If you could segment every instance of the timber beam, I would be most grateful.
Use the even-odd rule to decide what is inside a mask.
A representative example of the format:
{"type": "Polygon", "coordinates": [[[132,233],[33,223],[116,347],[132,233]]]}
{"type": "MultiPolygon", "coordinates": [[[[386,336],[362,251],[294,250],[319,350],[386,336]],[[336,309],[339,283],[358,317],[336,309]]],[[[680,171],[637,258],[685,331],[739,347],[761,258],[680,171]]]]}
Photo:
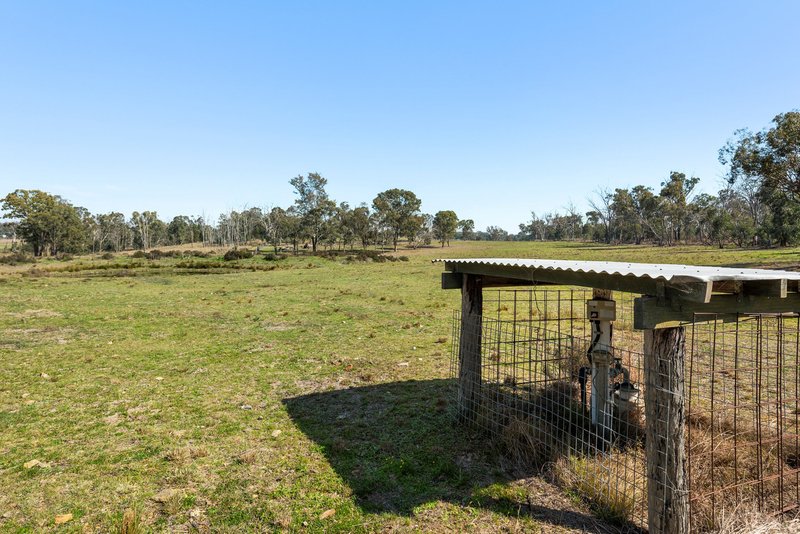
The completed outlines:
{"type": "MultiPolygon", "coordinates": [[[[532,286],[535,285],[551,285],[551,284],[536,282],[525,280],[520,280],[491,276],[481,276],[483,288],[504,287],[532,286]]],[[[463,273],[442,272],[442,289],[460,289],[462,285],[463,273]]]]}
{"type": "Polygon", "coordinates": [[[739,314],[787,314],[800,312],[800,293],[790,293],[783,296],[733,295],[713,295],[708,303],[698,303],[675,299],[668,300],[664,305],[660,305],[657,297],[646,296],[634,299],[634,329],[654,329],[675,327],[690,324],[720,320],[728,322],[736,320],[739,314]]]}

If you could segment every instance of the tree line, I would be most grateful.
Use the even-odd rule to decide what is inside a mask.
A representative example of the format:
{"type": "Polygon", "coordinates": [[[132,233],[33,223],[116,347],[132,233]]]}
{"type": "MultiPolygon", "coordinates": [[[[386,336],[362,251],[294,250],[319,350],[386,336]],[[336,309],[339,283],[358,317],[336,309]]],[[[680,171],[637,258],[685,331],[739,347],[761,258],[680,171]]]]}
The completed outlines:
{"type": "Polygon", "coordinates": [[[588,201],[590,209],[583,214],[571,203],[563,212],[533,213],[514,235],[495,225],[478,232],[472,219],[460,219],[452,209],[432,214],[421,213],[421,201],[414,192],[395,188],[378,193],[370,205],[362,203],[352,208],[347,202],[336,203],[326,192],[327,180],[316,172],[290,179],[296,198],[290,207],[252,208],[224,213],[213,222],[204,216],[176,216],[170,222],[162,221],[155,211],[134,212],[128,217],[118,212],[94,215],[57,196],[37,190],[17,190],[7,195],[0,204],[7,220],[0,223],[0,236],[21,238],[36,256],[63,252],[114,251],[191,243],[207,245],[237,246],[257,240],[278,248],[309,248],[315,253],[319,248],[390,247],[396,250],[402,238],[412,247],[438,242],[442,247],[452,240],[589,240],[610,243],[651,243],[665,246],[682,243],[748,246],[788,245],[800,243],[800,111],[777,114],[770,126],[759,132],[738,129],[717,155],[727,172],[717,194],[698,193],[699,178],[673,170],[657,189],[640,184],[630,188],[598,189],[588,201]]]}
{"type": "Polygon", "coordinates": [[[90,252],[113,252],[131,249],[148,250],[158,246],[201,243],[205,246],[237,246],[256,241],[270,244],[277,250],[290,247],[296,253],[303,247],[315,252],[322,248],[345,248],[377,246],[397,248],[401,238],[405,238],[410,246],[417,246],[437,241],[443,246],[450,243],[460,229],[460,236],[470,237],[475,225],[471,220],[460,221],[454,211],[447,210],[431,215],[420,212],[421,200],[411,191],[394,188],[379,193],[369,207],[365,202],[353,208],[346,202],[336,203],[326,192],[327,179],[317,173],[310,173],[305,176],[300,175],[290,180],[296,197],[292,206],[264,209],[256,207],[221,214],[214,223],[203,216],[178,215],[168,222],[161,220],[155,211],[135,211],[128,217],[119,212],[93,214],[84,208],[74,206],[63,198],[43,191],[18,189],[1,200],[7,221],[0,225],[0,235],[22,240],[35,256],[90,252]]]}
{"type": "Polygon", "coordinates": [[[793,111],[777,115],[768,127],[758,133],[745,129],[734,132],[734,136],[719,150],[718,159],[727,168],[724,180],[717,194],[696,194],[699,178],[674,171],[660,185],[658,190],[642,185],[629,188],[600,189],[589,200],[590,210],[583,216],[571,205],[563,213],[555,212],[538,216],[532,212],[530,220],[519,225],[520,233],[514,238],[526,240],[551,240],[580,239],[614,243],[654,243],[660,245],[683,243],[747,246],[784,246],[800,243],[800,112],[793,111]]]}

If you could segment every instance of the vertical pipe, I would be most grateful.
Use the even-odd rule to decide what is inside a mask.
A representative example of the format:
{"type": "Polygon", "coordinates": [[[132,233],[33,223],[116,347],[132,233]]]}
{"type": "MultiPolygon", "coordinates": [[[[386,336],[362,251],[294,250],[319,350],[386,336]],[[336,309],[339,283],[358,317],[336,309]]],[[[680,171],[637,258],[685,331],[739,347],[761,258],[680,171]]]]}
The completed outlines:
{"type": "MultiPolygon", "coordinates": [[[[610,371],[613,360],[613,324],[611,320],[598,316],[597,318],[587,317],[591,322],[591,335],[592,341],[591,352],[592,370],[591,381],[592,385],[591,406],[591,412],[592,422],[598,432],[601,447],[605,449],[609,445],[613,435],[613,402],[611,398],[610,371]]],[[[613,304],[613,294],[610,290],[593,289],[592,296],[593,301],[600,300],[609,301],[613,304]]]]}

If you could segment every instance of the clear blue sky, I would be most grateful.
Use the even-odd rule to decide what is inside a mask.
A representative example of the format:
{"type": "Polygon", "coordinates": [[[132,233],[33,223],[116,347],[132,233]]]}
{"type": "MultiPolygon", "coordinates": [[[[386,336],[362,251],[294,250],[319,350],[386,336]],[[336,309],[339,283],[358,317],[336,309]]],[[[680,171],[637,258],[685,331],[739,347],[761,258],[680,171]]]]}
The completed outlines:
{"type": "Polygon", "coordinates": [[[473,218],[480,230],[493,223],[513,232],[530,214],[562,209],[570,201],[584,211],[588,194],[600,187],[658,185],[673,169],[700,176],[705,191],[716,192],[722,172],[716,152],[737,127],[764,128],[775,114],[800,107],[800,2],[480,2],[110,2],[24,1],[0,3],[0,194],[19,188],[46,190],[96,212],[154,209],[166,220],[177,214],[212,214],[244,206],[289,205],[294,199],[288,179],[314,170],[329,179],[329,194],[338,201],[371,202],[377,192],[393,187],[412,189],[422,198],[424,212],[453,209],[463,218],[473,218]]]}

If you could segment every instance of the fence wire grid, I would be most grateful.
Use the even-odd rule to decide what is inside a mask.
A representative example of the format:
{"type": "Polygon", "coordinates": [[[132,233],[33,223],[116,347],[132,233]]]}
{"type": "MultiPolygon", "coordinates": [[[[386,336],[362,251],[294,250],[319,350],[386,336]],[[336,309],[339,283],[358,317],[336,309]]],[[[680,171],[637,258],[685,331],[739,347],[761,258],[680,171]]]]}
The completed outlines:
{"type": "MultiPolygon", "coordinates": [[[[586,499],[603,516],[646,529],[648,523],[647,484],[666,484],[655,472],[648,475],[645,436],[646,413],[662,413],[644,406],[645,387],[643,333],[633,329],[633,300],[638,295],[615,293],[616,309],[611,352],[615,360],[610,373],[609,425],[592,425],[592,390],[587,353],[593,341],[590,322],[586,316],[586,301],[592,299],[591,289],[483,290],[483,314],[478,324],[462,325],[460,313],[454,313],[451,376],[463,379],[465,371],[459,360],[460,351],[480,348],[480,382],[460,389],[459,418],[491,436],[515,463],[548,469],[561,485],[586,499]],[[618,399],[627,391],[626,402],[618,399]]],[[[685,384],[685,438],[691,531],[701,532],[717,530],[726,516],[745,505],[770,514],[792,511],[800,501],[800,440],[797,433],[800,420],[800,324],[797,315],[718,316],[700,316],[685,330],[686,353],[683,370],[666,369],[666,384],[678,379],[685,384]]],[[[658,435],[653,445],[668,441],[669,436],[658,435]]]]}

